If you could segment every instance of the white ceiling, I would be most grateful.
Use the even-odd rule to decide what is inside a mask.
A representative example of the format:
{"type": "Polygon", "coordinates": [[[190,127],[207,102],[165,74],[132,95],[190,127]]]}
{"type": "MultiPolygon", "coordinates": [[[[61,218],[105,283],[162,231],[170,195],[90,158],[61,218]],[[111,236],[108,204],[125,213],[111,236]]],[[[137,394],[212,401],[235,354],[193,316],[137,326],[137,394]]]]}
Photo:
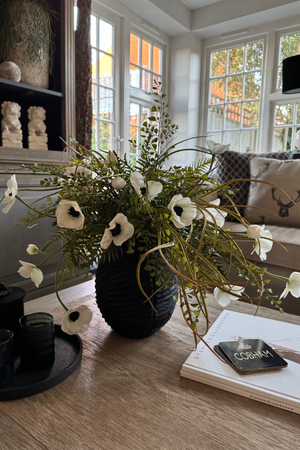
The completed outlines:
{"type": "Polygon", "coordinates": [[[192,10],[196,9],[222,1],[224,0],[179,0],[190,9],[192,10]]]}
{"type": "Polygon", "coordinates": [[[291,17],[300,16],[300,0],[117,0],[121,3],[126,6],[129,10],[149,24],[166,33],[171,36],[178,36],[189,32],[193,32],[201,38],[206,38],[232,32],[257,25],[259,25],[273,21],[291,17]]]}

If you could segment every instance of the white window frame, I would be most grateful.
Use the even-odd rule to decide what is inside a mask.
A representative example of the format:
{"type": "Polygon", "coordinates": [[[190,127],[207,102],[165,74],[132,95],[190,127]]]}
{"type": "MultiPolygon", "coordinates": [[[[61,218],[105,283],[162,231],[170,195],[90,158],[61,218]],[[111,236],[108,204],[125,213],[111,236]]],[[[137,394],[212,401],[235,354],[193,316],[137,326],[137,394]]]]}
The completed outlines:
{"type": "MultiPolygon", "coordinates": [[[[243,43],[247,43],[251,41],[264,39],[264,56],[261,100],[259,130],[257,138],[257,153],[264,153],[272,150],[272,141],[275,106],[275,102],[289,103],[295,101],[300,101],[300,94],[290,95],[283,94],[276,88],[277,66],[277,60],[279,40],[279,36],[285,34],[291,34],[299,31],[299,15],[294,17],[263,24],[245,29],[243,36],[227,36],[223,38],[221,35],[202,40],[202,58],[201,81],[200,110],[204,112],[200,117],[199,135],[206,135],[208,111],[208,88],[209,66],[209,50],[215,51],[220,50],[229,45],[235,46],[243,43]]],[[[207,137],[201,140],[201,145],[206,146],[207,137]]]]}
{"type": "MultiPolygon", "coordinates": [[[[274,70],[272,82],[272,92],[270,96],[271,109],[269,131],[269,142],[271,143],[271,147],[274,148],[274,128],[292,128],[291,146],[291,150],[295,151],[294,141],[295,139],[296,129],[299,128],[299,123],[297,128],[295,121],[296,115],[296,107],[294,113],[293,123],[291,124],[275,127],[276,111],[276,107],[281,105],[288,104],[299,104],[300,108],[300,94],[282,94],[282,90],[279,88],[277,88],[278,66],[280,54],[280,41],[281,37],[292,34],[300,33],[300,24],[295,27],[290,27],[286,29],[276,32],[275,54],[274,57],[274,70]]],[[[299,50],[300,53],[300,47],[299,50]]]]}
{"type": "MultiPolygon", "coordinates": [[[[250,36],[250,37],[231,40],[215,45],[208,45],[205,49],[205,68],[206,66],[205,80],[207,80],[204,98],[204,109],[203,132],[202,134],[206,135],[208,139],[214,140],[213,132],[207,131],[208,123],[208,118],[209,110],[208,112],[209,99],[210,63],[211,53],[235,47],[242,46],[256,42],[261,41],[263,44],[264,51],[261,71],[262,75],[261,82],[261,94],[259,99],[256,99],[260,102],[259,111],[259,118],[263,114],[262,110],[263,98],[263,88],[265,81],[265,74],[266,66],[265,57],[266,39],[265,35],[261,35],[257,36],[250,36]]],[[[260,148],[261,138],[261,118],[257,128],[256,145],[256,149],[260,148]]],[[[239,133],[249,130],[249,131],[253,128],[243,128],[241,127],[239,133]]],[[[230,129],[226,130],[225,127],[220,134],[220,132],[216,133],[216,136],[227,131],[231,131],[230,129]]],[[[247,103],[243,100],[240,100],[233,103],[247,103]]],[[[224,113],[225,115],[225,110],[228,103],[224,101],[224,113]]]]}
{"type": "MultiPolygon", "coordinates": [[[[168,43],[166,37],[163,32],[159,32],[154,29],[153,34],[145,29],[150,27],[142,21],[132,21],[130,25],[129,42],[130,40],[130,33],[132,33],[154,45],[162,50],[162,71],[161,78],[165,92],[167,87],[165,84],[165,80],[167,80],[168,72],[168,43]]],[[[129,109],[130,103],[136,103],[140,105],[140,107],[145,107],[150,109],[155,105],[153,93],[147,92],[141,89],[130,86],[130,79],[129,75],[130,71],[130,53],[128,53],[128,85],[129,93],[128,116],[128,134],[130,137],[130,126],[129,109]]],[[[128,156],[134,156],[136,155],[130,152],[130,144],[127,140],[127,147],[125,142],[124,149],[128,156]]],[[[152,75],[153,71],[148,70],[152,75]]],[[[168,95],[168,91],[164,93],[168,95]]]]}
{"type": "MultiPolygon", "coordinates": [[[[92,15],[96,16],[98,21],[102,20],[113,26],[113,47],[114,51],[112,56],[113,58],[113,70],[114,84],[112,88],[107,88],[114,92],[113,103],[113,119],[107,121],[100,118],[99,111],[99,106],[98,102],[100,93],[98,91],[97,106],[97,114],[95,119],[93,116],[93,120],[96,120],[97,126],[99,128],[100,122],[108,123],[112,123],[112,136],[111,149],[116,151],[117,145],[115,139],[120,133],[120,96],[121,88],[120,84],[121,62],[121,19],[119,15],[107,9],[104,5],[93,2],[92,7],[92,15]]],[[[99,61],[97,58],[97,71],[99,75],[99,61]]],[[[97,141],[97,137],[99,137],[99,129],[96,135],[96,144],[100,145],[97,141]]],[[[97,33],[97,42],[99,46],[99,37],[97,33]]],[[[100,91],[100,83],[97,83],[98,89],[100,91]]],[[[97,53],[102,51],[97,47],[97,53]]]]}

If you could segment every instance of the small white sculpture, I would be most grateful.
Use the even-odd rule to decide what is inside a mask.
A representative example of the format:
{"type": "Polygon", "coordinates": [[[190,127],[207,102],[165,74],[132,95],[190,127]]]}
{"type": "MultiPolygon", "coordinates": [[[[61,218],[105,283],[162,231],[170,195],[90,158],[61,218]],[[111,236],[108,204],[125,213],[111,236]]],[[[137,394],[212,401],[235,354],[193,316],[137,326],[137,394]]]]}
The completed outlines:
{"type": "Polygon", "coordinates": [[[22,148],[22,135],[21,124],[19,120],[21,113],[21,108],[19,104],[12,102],[7,101],[2,103],[1,108],[1,112],[3,116],[1,123],[2,133],[2,147],[22,148]]]}
{"type": "Polygon", "coordinates": [[[46,110],[42,107],[31,106],[28,110],[28,116],[29,120],[28,127],[28,132],[29,136],[28,137],[29,149],[44,150],[48,150],[48,146],[47,144],[48,140],[48,136],[46,132],[46,126],[44,122],[46,118],[46,110]]]}

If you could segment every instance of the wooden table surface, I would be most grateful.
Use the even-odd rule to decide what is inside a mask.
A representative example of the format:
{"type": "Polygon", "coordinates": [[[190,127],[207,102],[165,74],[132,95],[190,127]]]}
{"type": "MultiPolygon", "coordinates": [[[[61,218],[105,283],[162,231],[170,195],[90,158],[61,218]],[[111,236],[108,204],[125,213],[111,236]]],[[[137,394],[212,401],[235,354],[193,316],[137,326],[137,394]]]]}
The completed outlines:
{"type": "MultiPolygon", "coordinates": [[[[269,449],[296,450],[300,448],[300,415],[293,413],[180,377],[181,366],[194,348],[193,337],[183,320],[178,304],[170,321],[158,334],[143,340],[134,340],[123,338],[114,333],[104,321],[95,304],[94,285],[93,280],[79,286],[67,289],[61,295],[71,305],[87,304],[95,313],[89,330],[81,336],[84,347],[81,365],[69,378],[48,391],[20,400],[0,402],[0,450],[170,450],[265,450],[269,449]]],[[[63,312],[54,300],[54,296],[49,295],[44,298],[27,303],[25,312],[48,311],[52,313],[56,323],[60,323],[63,312]]],[[[282,315],[276,311],[260,308],[258,316],[300,324],[300,316],[282,315]]],[[[228,309],[253,314],[255,310],[253,306],[239,302],[232,302],[228,309]]],[[[222,311],[216,302],[210,302],[209,308],[212,323],[222,311]]]]}

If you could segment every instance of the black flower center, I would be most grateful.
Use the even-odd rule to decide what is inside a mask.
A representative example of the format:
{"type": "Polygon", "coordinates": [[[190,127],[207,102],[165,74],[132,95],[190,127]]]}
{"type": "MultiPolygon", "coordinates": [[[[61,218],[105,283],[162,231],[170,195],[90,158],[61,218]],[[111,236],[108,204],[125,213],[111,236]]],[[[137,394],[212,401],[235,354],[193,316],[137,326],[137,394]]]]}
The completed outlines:
{"type": "Polygon", "coordinates": [[[141,189],[140,187],[140,191],[142,195],[145,195],[146,193],[146,187],[142,187],[141,189]]]}
{"type": "Polygon", "coordinates": [[[174,208],[174,210],[176,214],[176,215],[180,217],[181,216],[183,212],[183,208],[180,208],[182,207],[176,205],[174,208]]]}
{"type": "Polygon", "coordinates": [[[12,196],[12,192],[11,192],[7,195],[12,196]]]}
{"type": "Polygon", "coordinates": [[[80,214],[79,212],[75,210],[73,206],[69,209],[68,214],[71,216],[75,218],[79,218],[80,214]]]}
{"type": "Polygon", "coordinates": [[[116,223],[115,228],[111,230],[110,230],[113,237],[114,237],[118,236],[121,232],[121,228],[120,224],[116,223]]]}
{"type": "Polygon", "coordinates": [[[78,311],[73,311],[69,316],[70,321],[75,322],[77,321],[80,315],[78,311]]]}

